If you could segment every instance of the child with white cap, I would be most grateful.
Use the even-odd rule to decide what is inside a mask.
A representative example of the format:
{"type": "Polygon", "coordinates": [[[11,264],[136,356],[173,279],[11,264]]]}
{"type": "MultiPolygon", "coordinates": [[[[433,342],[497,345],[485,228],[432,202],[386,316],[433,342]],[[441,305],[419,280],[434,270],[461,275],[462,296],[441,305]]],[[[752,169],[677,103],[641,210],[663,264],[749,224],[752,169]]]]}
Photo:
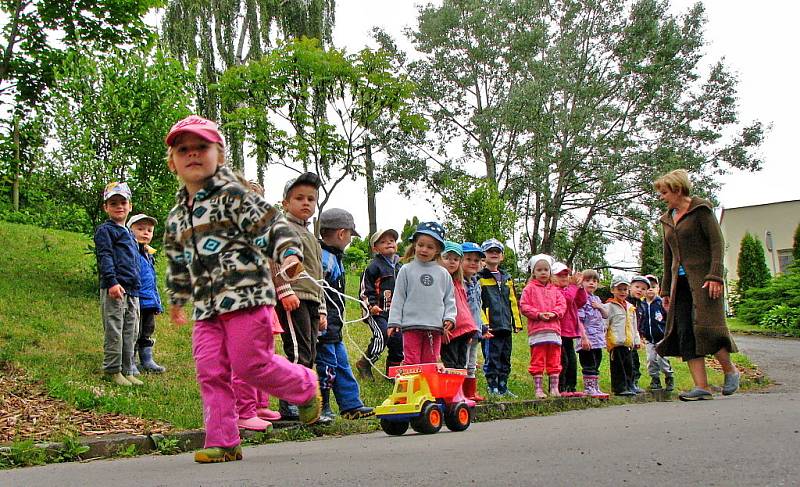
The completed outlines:
{"type": "Polygon", "coordinates": [[[126,183],[112,182],[106,186],[103,195],[103,208],[109,218],[96,228],[94,239],[100,282],[101,315],[104,327],[104,349],[103,368],[106,378],[121,386],[142,385],[142,381],[135,377],[134,348],[138,332],[140,279],[138,265],[138,246],[133,235],[125,225],[126,220],[132,209],[132,192],[126,183]]]}
{"type": "Polygon", "coordinates": [[[534,377],[536,398],[542,399],[546,397],[543,388],[543,374],[548,373],[550,396],[559,397],[559,375],[562,369],[561,358],[561,321],[566,310],[566,300],[558,287],[551,283],[551,273],[552,257],[544,254],[539,254],[532,257],[529,262],[531,277],[523,292],[520,302],[520,310],[528,319],[528,340],[531,356],[528,372],[534,377]]]}
{"type": "Polygon", "coordinates": [[[154,361],[153,355],[155,324],[155,316],[163,312],[160,296],[158,289],[154,257],[156,250],[150,246],[157,220],[145,214],[137,214],[129,219],[127,225],[138,243],[138,251],[140,278],[140,314],[139,331],[135,349],[138,353],[142,371],[154,373],[163,373],[166,369],[154,361]]]}

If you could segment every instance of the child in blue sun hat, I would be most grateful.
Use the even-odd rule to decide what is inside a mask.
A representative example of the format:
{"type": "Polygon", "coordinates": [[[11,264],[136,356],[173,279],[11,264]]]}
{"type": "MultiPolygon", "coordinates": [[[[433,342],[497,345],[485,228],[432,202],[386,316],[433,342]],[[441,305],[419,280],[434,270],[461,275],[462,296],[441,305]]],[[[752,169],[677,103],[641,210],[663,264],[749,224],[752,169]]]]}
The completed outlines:
{"type": "Polygon", "coordinates": [[[403,339],[404,364],[435,363],[440,362],[440,348],[444,331],[453,329],[456,317],[456,309],[453,280],[447,270],[441,266],[441,255],[445,247],[444,229],[438,222],[421,222],[412,236],[412,244],[407,251],[405,256],[410,262],[403,266],[398,274],[388,321],[390,335],[402,329],[403,339]]]}

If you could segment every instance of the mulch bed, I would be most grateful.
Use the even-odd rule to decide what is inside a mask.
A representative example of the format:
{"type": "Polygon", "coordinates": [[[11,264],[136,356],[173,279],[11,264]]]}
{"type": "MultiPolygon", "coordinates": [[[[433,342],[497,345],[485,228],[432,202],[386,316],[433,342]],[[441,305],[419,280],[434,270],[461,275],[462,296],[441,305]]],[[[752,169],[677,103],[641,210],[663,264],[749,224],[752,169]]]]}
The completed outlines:
{"type": "Polygon", "coordinates": [[[136,434],[163,433],[171,429],[170,424],[114,413],[102,413],[78,410],[64,401],[50,397],[42,384],[29,380],[21,370],[7,364],[0,366],[0,444],[20,440],[47,440],[57,436],[70,433],[85,436],[96,436],[121,433],[136,434]]]}
{"type": "MultiPolygon", "coordinates": [[[[740,365],[736,365],[741,375],[742,380],[748,380],[754,383],[762,383],[765,379],[764,373],[756,367],[751,368],[740,365]]],[[[705,363],[707,367],[723,373],[723,370],[719,362],[714,357],[706,357],[705,363]]]]}

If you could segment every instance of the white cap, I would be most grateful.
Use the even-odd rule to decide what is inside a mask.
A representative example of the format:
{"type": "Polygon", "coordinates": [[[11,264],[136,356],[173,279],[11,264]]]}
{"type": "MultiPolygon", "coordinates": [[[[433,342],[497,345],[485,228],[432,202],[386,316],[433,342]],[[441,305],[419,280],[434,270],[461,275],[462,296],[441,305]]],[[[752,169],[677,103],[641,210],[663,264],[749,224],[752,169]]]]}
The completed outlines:
{"type": "Polygon", "coordinates": [[[566,264],[565,264],[561,262],[556,262],[552,264],[551,269],[551,274],[553,275],[557,275],[565,271],[569,271],[569,269],[566,264]]]}
{"type": "Polygon", "coordinates": [[[530,271],[532,272],[534,268],[536,263],[543,260],[547,262],[548,266],[552,267],[554,259],[550,256],[546,254],[537,254],[530,258],[528,262],[530,271]]]}

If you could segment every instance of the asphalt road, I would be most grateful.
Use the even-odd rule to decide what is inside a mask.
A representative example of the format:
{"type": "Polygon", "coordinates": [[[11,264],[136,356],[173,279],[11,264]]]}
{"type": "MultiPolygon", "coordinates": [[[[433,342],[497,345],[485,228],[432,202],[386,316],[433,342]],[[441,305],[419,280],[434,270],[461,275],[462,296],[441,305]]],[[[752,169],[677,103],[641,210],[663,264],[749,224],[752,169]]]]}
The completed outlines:
{"type": "Polygon", "coordinates": [[[790,379],[797,376],[796,369],[778,371],[777,367],[799,365],[800,341],[784,341],[745,337],[736,342],[777,381],[784,382],[765,394],[741,394],[700,403],[653,403],[569,412],[552,416],[474,424],[466,432],[390,437],[380,433],[298,443],[287,443],[245,448],[244,461],[215,465],[194,465],[191,454],[165,457],[156,456],[46,466],[0,472],[0,485],[148,486],[153,485],[275,485],[280,486],[313,485],[327,486],[384,485],[434,486],[474,484],[495,485],[765,485],[798,485],[800,481],[800,393],[790,379]]]}

